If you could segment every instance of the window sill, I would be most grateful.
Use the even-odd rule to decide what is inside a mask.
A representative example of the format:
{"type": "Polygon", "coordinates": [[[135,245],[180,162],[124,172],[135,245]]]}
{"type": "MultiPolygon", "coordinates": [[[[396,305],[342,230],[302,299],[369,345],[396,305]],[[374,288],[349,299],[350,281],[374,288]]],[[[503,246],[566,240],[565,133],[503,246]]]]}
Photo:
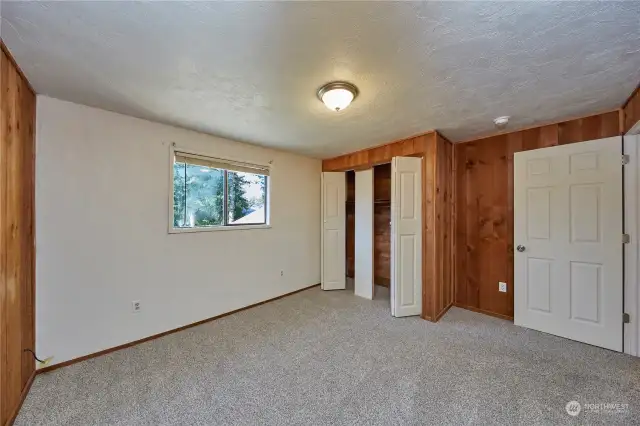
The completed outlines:
{"type": "Polygon", "coordinates": [[[173,228],[173,227],[169,229],[169,234],[178,234],[189,233],[206,232],[229,231],[254,230],[252,229],[267,229],[271,228],[271,224],[258,224],[254,225],[245,225],[227,226],[205,227],[183,228],[173,228]]]}

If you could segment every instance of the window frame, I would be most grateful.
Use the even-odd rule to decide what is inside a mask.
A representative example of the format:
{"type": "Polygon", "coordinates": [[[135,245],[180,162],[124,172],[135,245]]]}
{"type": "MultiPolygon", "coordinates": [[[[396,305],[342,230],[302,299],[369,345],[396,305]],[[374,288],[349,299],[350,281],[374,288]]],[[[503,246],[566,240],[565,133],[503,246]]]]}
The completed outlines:
{"type": "Polygon", "coordinates": [[[270,180],[273,168],[271,163],[248,162],[226,157],[219,157],[215,156],[210,153],[202,152],[187,148],[183,148],[177,147],[175,143],[171,143],[169,153],[169,184],[168,205],[169,203],[168,230],[168,234],[175,234],[199,232],[206,232],[259,229],[267,229],[271,228],[270,219],[270,206],[271,196],[270,191],[271,187],[270,180]],[[234,170],[223,169],[224,175],[223,211],[224,225],[185,227],[183,228],[174,226],[174,165],[176,152],[208,158],[224,163],[235,164],[248,164],[269,170],[269,176],[266,176],[265,189],[265,222],[254,224],[229,224],[227,199],[228,189],[228,172],[234,170]]]}

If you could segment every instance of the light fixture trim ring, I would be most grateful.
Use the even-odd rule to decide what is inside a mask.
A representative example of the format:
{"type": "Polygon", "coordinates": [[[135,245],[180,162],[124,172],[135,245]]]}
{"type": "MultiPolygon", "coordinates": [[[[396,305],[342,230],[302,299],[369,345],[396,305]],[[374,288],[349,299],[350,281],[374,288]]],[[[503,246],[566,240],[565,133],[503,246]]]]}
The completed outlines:
{"type": "Polygon", "coordinates": [[[344,81],[334,81],[328,83],[324,85],[318,90],[317,95],[318,99],[323,102],[323,95],[328,92],[332,90],[341,89],[345,89],[353,94],[353,98],[351,102],[356,99],[359,93],[358,88],[354,84],[344,81]]]}

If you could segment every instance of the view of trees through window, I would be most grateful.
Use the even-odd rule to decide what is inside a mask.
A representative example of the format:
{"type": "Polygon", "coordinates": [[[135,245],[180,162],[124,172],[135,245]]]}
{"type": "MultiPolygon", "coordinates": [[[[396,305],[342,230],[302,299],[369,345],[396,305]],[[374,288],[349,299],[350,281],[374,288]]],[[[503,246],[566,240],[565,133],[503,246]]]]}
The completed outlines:
{"type": "Polygon", "coordinates": [[[173,226],[177,228],[209,227],[231,225],[260,224],[266,223],[266,193],[267,177],[259,174],[207,167],[200,165],[179,162],[175,162],[173,166],[173,226]],[[225,197],[225,181],[227,189],[227,197],[225,197]],[[225,221],[225,210],[228,214],[225,221]]]}

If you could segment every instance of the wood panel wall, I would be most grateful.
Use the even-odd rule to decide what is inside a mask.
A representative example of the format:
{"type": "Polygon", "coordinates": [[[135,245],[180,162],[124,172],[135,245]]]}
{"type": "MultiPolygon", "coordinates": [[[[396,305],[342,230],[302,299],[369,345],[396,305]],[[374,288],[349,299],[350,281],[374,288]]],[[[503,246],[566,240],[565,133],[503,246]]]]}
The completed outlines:
{"type": "Polygon", "coordinates": [[[35,349],[35,331],[34,310],[35,292],[34,203],[34,158],[35,94],[6,49],[2,42],[2,54],[0,58],[0,216],[0,425],[11,424],[33,379],[36,364],[32,357],[25,349],[35,349]]]}
{"type": "Polygon", "coordinates": [[[640,119],[640,84],[631,95],[630,97],[623,106],[622,113],[622,129],[625,133],[631,129],[640,119]]]}
{"type": "MultiPolygon", "coordinates": [[[[390,230],[390,202],[391,180],[391,164],[383,164],[374,167],[374,251],[373,255],[374,283],[378,285],[389,286],[390,282],[390,243],[391,239],[390,230]]],[[[346,276],[354,279],[355,269],[355,171],[348,171],[345,173],[346,179],[346,276]]]]}
{"type": "Polygon", "coordinates": [[[436,150],[435,179],[435,203],[434,207],[435,221],[435,234],[433,251],[435,256],[434,265],[434,286],[433,311],[437,321],[452,305],[454,301],[454,275],[455,251],[454,247],[455,241],[455,185],[452,176],[454,176],[454,149],[452,144],[440,134],[436,134],[435,146],[436,150]]]}
{"type": "Polygon", "coordinates": [[[363,170],[382,164],[391,162],[392,158],[396,156],[420,156],[423,160],[423,174],[422,178],[423,198],[422,204],[423,222],[423,306],[422,318],[429,320],[437,320],[447,308],[440,310],[441,306],[450,306],[449,300],[452,296],[453,292],[452,288],[453,282],[447,283],[441,278],[449,274],[443,271],[451,268],[441,264],[448,255],[446,250],[441,252],[435,239],[446,234],[443,230],[450,222],[443,218],[450,211],[439,205],[447,198],[440,193],[448,186],[452,187],[453,183],[446,184],[446,170],[440,170],[438,153],[445,158],[453,152],[450,143],[433,131],[425,134],[376,147],[325,160],[323,160],[323,171],[336,171],[363,170]]]}
{"type": "Polygon", "coordinates": [[[345,240],[346,248],[346,277],[355,278],[355,196],[355,173],[350,171],[345,173],[346,185],[346,207],[345,205],[346,221],[345,240]]]}
{"type": "Polygon", "coordinates": [[[455,207],[455,239],[454,243],[455,305],[465,308],[512,320],[514,311],[513,298],[513,154],[517,152],[620,135],[620,116],[617,110],[591,116],[476,140],[454,145],[455,207]],[[503,293],[498,291],[498,281],[507,282],[509,292],[503,293]]]}

